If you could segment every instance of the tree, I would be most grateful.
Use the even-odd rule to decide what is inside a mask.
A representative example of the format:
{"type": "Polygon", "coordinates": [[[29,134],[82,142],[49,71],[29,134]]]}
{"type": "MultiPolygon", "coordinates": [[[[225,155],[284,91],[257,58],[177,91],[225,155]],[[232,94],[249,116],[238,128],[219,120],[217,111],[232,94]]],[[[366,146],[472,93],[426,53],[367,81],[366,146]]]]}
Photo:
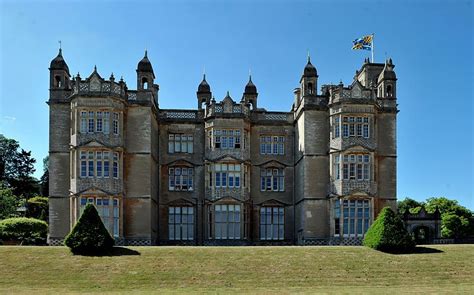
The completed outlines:
{"type": "Polygon", "coordinates": [[[39,193],[39,188],[38,181],[31,175],[35,172],[34,163],[37,161],[31,157],[31,151],[25,151],[24,149],[20,149],[19,143],[15,140],[6,138],[4,135],[0,134],[0,182],[3,182],[13,189],[13,194],[19,197],[22,196],[29,198],[39,193]]]}
{"type": "Polygon", "coordinates": [[[10,188],[6,187],[0,183],[0,220],[12,217],[14,217],[17,215],[18,201],[16,196],[14,196],[12,191],[10,188]]]}
{"type": "Polygon", "coordinates": [[[43,159],[43,174],[40,179],[41,194],[44,196],[49,196],[49,155],[43,159]]]}
{"type": "Polygon", "coordinates": [[[397,202],[398,211],[399,215],[403,215],[406,211],[407,210],[411,213],[417,213],[424,205],[424,203],[423,202],[419,202],[413,199],[407,197],[404,200],[400,201],[397,202]]]}
{"type": "Polygon", "coordinates": [[[369,228],[365,235],[363,242],[363,245],[378,250],[386,252],[403,253],[407,253],[413,251],[415,244],[413,239],[406,229],[400,217],[392,211],[389,207],[384,207],[377,218],[369,228]]]}
{"type": "Polygon", "coordinates": [[[69,247],[74,254],[87,255],[99,255],[104,254],[110,251],[114,244],[114,240],[110,235],[99,216],[94,204],[88,204],[84,210],[78,221],[72,230],[67,236],[65,240],[65,245],[69,247]]]}
{"type": "Polygon", "coordinates": [[[462,238],[474,234],[474,223],[473,212],[462,206],[455,200],[451,200],[444,197],[433,197],[427,199],[425,207],[428,212],[434,212],[437,208],[441,214],[442,224],[442,232],[441,230],[442,237],[449,238],[462,238]]]}

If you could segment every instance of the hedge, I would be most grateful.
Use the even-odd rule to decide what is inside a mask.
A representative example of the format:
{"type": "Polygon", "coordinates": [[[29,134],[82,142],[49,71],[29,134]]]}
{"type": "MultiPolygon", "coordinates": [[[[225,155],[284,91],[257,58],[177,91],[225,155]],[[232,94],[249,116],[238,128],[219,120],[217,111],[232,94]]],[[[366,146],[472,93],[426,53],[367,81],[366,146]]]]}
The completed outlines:
{"type": "Polygon", "coordinates": [[[21,245],[42,245],[46,244],[47,233],[48,231],[48,226],[46,222],[33,218],[18,217],[14,218],[5,219],[0,221],[0,239],[3,243],[8,242],[12,242],[17,243],[21,245]]]}

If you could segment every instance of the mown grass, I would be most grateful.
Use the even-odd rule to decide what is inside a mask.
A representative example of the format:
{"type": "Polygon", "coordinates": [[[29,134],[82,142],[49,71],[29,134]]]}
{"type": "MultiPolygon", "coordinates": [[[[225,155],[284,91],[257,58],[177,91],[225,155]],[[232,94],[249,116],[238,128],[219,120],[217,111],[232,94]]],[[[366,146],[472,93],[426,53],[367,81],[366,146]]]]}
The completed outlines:
{"type": "Polygon", "coordinates": [[[192,292],[215,293],[387,293],[474,293],[474,245],[442,245],[426,247],[443,252],[395,255],[383,253],[362,247],[130,247],[131,251],[122,250],[121,254],[131,254],[135,250],[141,255],[120,255],[100,257],[73,256],[66,247],[26,247],[0,246],[0,293],[36,293],[40,294],[85,292],[116,293],[176,293],[192,292]]]}

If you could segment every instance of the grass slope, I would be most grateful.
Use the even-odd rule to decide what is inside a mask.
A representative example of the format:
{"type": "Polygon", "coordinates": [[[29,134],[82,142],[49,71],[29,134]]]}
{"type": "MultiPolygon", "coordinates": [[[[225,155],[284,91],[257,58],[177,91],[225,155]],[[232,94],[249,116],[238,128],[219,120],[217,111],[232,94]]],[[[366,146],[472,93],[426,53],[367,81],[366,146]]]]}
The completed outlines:
{"type": "Polygon", "coordinates": [[[291,292],[314,293],[321,292],[328,293],[387,293],[391,292],[436,293],[474,293],[474,245],[440,245],[428,247],[444,251],[439,253],[400,255],[386,254],[362,247],[130,247],[130,249],[140,252],[140,256],[132,255],[97,257],[72,256],[66,247],[28,247],[0,246],[0,293],[72,293],[76,292],[145,293],[168,292],[257,293],[287,293],[291,292]]]}

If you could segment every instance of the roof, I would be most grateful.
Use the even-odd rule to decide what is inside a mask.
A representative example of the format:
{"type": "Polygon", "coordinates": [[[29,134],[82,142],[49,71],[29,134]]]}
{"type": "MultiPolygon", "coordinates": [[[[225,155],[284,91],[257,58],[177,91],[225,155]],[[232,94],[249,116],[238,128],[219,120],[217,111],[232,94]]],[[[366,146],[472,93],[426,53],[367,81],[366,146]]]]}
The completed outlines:
{"type": "Polygon", "coordinates": [[[50,70],[65,70],[68,74],[69,76],[69,69],[62,55],[62,49],[59,49],[59,52],[57,56],[51,61],[50,66],[50,70]]]}

